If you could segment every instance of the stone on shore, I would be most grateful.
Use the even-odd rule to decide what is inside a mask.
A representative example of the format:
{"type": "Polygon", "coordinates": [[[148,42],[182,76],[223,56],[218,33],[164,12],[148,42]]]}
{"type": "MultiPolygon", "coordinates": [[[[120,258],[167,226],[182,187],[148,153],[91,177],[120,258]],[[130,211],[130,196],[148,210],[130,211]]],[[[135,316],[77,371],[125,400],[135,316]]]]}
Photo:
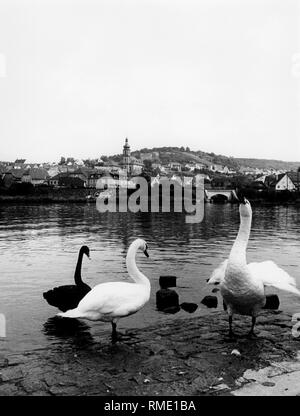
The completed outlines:
{"type": "Polygon", "coordinates": [[[194,313],[197,310],[198,306],[198,305],[194,303],[184,302],[180,304],[181,309],[182,309],[186,312],[190,313],[194,313]]]}
{"type": "Polygon", "coordinates": [[[179,297],[176,291],[171,289],[161,289],[157,291],[156,296],[156,305],[158,310],[161,311],[168,313],[175,313],[179,311],[180,310],[179,301],[179,297]]]}
{"type": "Polygon", "coordinates": [[[208,295],[203,298],[201,302],[203,304],[209,308],[217,308],[218,302],[218,300],[216,296],[208,295]]]}
{"type": "Polygon", "coordinates": [[[164,289],[172,287],[176,287],[176,281],[177,277],[172,275],[163,275],[165,276],[160,276],[159,281],[159,282],[161,289],[164,289]]]}
{"type": "Polygon", "coordinates": [[[279,297],[275,294],[269,294],[271,295],[266,295],[266,303],[263,309],[276,310],[279,308],[280,302],[279,297]]]}
{"type": "Polygon", "coordinates": [[[9,360],[1,354],[0,357],[0,369],[3,368],[7,367],[9,364],[9,360]]]}
{"type": "Polygon", "coordinates": [[[256,327],[257,339],[248,339],[248,331],[249,317],[235,315],[234,328],[237,338],[229,342],[227,337],[228,331],[228,316],[222,311],[215,311],[204,316],[191,317],[186,315],[179,319],[166,319],[151,326],[137,328],[125,332],[128,336],[115,344],[111,345],[111,330],[109,324],[103,332],[94,331],[87,337],[82,333],[80,340],[72,337],[64,343],[52,342],[46,347],[7,356],[10,365],[0,369],[0,396],[70,395],[75,396],[93,395],[108,396],[151,396],[224,395],[290,394],[300,394],[299,378],[300,370],[300,360],[296,361],[300,338],[292,337],[292,316],[283,312],[263,310],[258,317],[256,327]],[[234,349],[238,350],[242,356],[231,354],[234,349]]]}

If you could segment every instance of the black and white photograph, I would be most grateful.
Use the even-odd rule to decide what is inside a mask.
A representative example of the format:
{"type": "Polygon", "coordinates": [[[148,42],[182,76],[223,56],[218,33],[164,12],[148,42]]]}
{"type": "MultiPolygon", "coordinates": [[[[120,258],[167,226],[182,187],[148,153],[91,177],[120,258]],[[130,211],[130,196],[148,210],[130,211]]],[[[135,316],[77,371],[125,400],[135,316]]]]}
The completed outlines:
{"type": "Polygon", "coordinates": [[[241,397],[252,396],[300,396],[300,2],[296,0],[0,0],[0,400],[9,397],[99,397],[101,412],[122,411],[125,415],[161,411],[200,414],[201,400],[241,397]]]}

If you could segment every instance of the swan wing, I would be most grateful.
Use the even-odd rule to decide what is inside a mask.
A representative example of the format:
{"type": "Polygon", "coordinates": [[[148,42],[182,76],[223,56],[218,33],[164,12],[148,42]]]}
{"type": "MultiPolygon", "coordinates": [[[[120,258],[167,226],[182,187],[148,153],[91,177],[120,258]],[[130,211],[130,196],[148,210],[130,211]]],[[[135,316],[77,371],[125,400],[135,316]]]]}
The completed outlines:
{"type": "Polygon", "coordinates": [[[143,296],[144,294],[143,287],[134,283],[118,282],[110,282],[108,283],[100,284],[96,286],[82,299],[78,305],[77,310],[83,314],[94,312],[104,315],[120,313],[120,310],[130,312],[139,309],[147,300],[147,295],[143,296]]]}
{"type": "Polygon", "coordinates": [[[66,311],[70,309],[76,308],[81,300],[91,289],[86,285],[80,285],[82,286],[74,285],[66,285],[64,286],[56,287],[53,289],[43,293],[43,296],[50,305],[58,308],[63,311],[66,311]]]}
{"type": "Polygon", "coordinates": [[[220,283],[224,280],[226,268],[228,263],[228,259],[227,259],[221,263],[212,273],[208,281],[206,282],[209,284],[215,284],[215,285],[220,283]]]}
{"type": "Polygon", "coordinates": [[[296,280],[285,271],[279,267],[272,261],[264,261],[266,262],[255,263],[251,263],[247,265],[248,268],[253,278],[262,282],[266,286],[272,286],[282,290],[286,291],[300,295],[300,291],[296,288],[296,280]]]}

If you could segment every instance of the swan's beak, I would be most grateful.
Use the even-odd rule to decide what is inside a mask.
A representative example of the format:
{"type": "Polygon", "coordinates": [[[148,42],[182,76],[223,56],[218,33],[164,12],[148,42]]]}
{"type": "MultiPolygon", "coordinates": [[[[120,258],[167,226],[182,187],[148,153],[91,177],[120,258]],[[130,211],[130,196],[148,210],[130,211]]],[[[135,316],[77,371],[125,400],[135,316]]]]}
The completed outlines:
{"type": "Polygon", "coordinates": [[[238,198],[240,203],[245,205],[247,202],[246,198],[243,196],[244,197],[240,197],[238,198]]]}
{"type": "Polygon", "coordinates": [[[147,249],[146,249],[143,251],[146,257],[150,257],[149,256],[147,249]]]}
{"type": "Polygon", "coordinates": [[[245,197],[244,196],[243,191],[239,190],[238,190],[236,195],[237,195],[238,202],[241,204],[246,204],[246,200],[247,201],[245,197]]]}

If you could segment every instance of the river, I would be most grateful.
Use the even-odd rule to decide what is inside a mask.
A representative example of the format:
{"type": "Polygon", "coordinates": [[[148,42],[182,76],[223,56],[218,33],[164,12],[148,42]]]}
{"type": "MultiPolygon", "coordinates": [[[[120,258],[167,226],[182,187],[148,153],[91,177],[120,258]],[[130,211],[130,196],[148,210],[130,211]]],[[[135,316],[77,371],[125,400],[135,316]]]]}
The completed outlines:
{"type": "MultiPolygon", "coordinates": [[[[182,310],[174,316],[156,311],[155,295],[159,287],[159,275],[173,274],[178,277],[176,290],[182,302],[193,302],[200,305],[194,315],[204,320],[206,314],[213,314],[215,309],[208,309],[199,302],[206,295],[211,294],[212,287],[206,285],[206,280],[214,268],[228,255],[239,226],[238,205],[205,204],[205,213],[203,221],[197,224],[186,224],[184,214],[178,213],[99,213],[92,204],[6,205],[0,206],[0,238],[1,258],[0,281],[0,312],[6,317],[6,338],[0,338],[1,349],[6,353],[28,351],[54,344],[74,342],[78,339],[95,342],[108,337],[111,325],[103,323],[82,323],[70,337],[53,327],[52,318],[58,311],[46,303],[42,296],[43,292],[59,285],[72,284],[78,252],[82,244],[89,245],[91,252],[91,261],[84,257],[82,272],[83,280],[91,286],[102,282],[128,279],[125,263],[125,256],[130,243],[137,237],[144,238],[148,242],[150,258],[145,258],[141,252],[137,256],[138,266],[151,281],[152,291],[150,302],[137,314],[120,321],[119,329],[143,327],[179,317],[191,316],[182,310]]],[[[296,206],[254,206],[252,227],[247,256],[249,262],[256,261],[273,260],[295,278],[300,288],[300,208],[296,206]]],[[[281,309],[293,313],[300,312],[300,301],[296,296],[280,292],[281,309]]],[[[223,308],[218,294],[219,300],[218,310],[223,308]]],[[[271,288],[267,293],[279,293],[271,288]]]]}

